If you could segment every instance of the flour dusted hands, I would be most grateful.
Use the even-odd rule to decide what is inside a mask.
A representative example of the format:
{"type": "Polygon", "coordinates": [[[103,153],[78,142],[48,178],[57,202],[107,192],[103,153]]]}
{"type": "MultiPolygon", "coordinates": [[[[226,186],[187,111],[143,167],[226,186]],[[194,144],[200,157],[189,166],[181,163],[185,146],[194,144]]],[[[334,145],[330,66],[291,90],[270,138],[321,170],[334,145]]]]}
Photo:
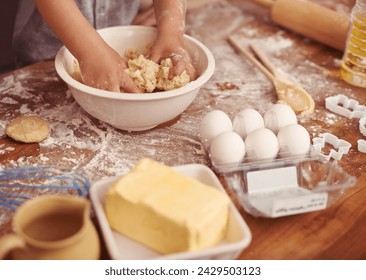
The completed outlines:
{"type": "Polygon", "coordinates": [[[126,67],[126,62],[110,47],[105,42],[94,28],[82,14],[74,0],[35,0],[36,5],[41,14],[52,30],[79,62],[81,75],[83,82],[88,85],[102,89],[114,91],[136,92],[141,92],[124,71],[126,67]]]}
{"type": "Polygon", "coordinates": [[[183,73],[184,69],[189,76],[191,81],[196,79],[197,75],[190,56],[184,45],[183,41],[179,38],[169,38],[165,37],[163,38],[158,38],[155,43],[151,50],[150,57],[149,57],[153,62],[159,63],[162,59],[169,58],[173,61],[173,66],[170,71],[169,76],[169,80],[176,76],[179,76],[183,73]]]}
{"type": "Polygon", "coordinates": [[[121,58],[119,54],[108,46],[104,46],[100,51],[93,49],[92,53],[83,54],[79,60],[80,73],[82,81],[85,84],[95,88],[117,92],[137,93],[141,91],[134,83],[125,71],[127,67],[126,61],[121,58]]]}
{"type": "MultiPolygon", "coordinates": [[[[141,92],[125,72],[126,62],[110,47],[106,43],[99,34],[83,15],[79,9],[75,0],[34,0],[35,4],[43,17],[56,35],[63,43],[79,62],[81,78],[84,83],[93,87],[112,91],[137,92],[141,92]]],[[[158,34],[157,39],[152,49],[150,59],[158,63],[163,59],[168,58],[172,59],[173,65],[169,72],[169,76],[172,77],[182,74],[185,70],[193,81],[196,77],[196,72],[191,62],[191,59],[184,45],[183,37],[185,25],[186,0],[154,0],[153,2],[158,30],[158,34]]]]}
{"type": "Polygon", "coordinates": [[[173,65],[169,74],[169,78],[173,78],[174,76],[178,76],[182,74],[184,70],[190,76],[190,80],[195,80],[197,76],[196,71],[192,63],[192,60],[185,46],[183,38],[185,26],[186,2],[185,0],[154,0],[154,6],[158,30],[157,38],[151,49],[150,59],[157,63],[166,58],[171,58],[173,65]]]}

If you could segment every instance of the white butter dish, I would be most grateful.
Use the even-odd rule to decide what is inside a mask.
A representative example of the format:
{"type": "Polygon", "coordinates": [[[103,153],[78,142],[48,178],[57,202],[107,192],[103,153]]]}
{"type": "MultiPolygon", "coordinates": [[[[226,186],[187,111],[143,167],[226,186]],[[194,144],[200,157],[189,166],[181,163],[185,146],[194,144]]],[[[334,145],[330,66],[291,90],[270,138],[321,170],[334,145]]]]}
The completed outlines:
{"type": "MultiPolygon", "coordinates": [[[[235,259],[240,255],[241,251],[247,247],[251,241],[251,233],[247,225],[232,202],[230,206],[229,224],[227,234],[223,241],[218,245],[208,249],[170,254],[161,254],[111,229],[106,217],[104,204],[106,191],[121,176],[116,176],[98,181],[92,184],[90,191],[90,195],[106,246],[110,256],[113,259],[139,260],[140,259],[172,259],[176,260],[197,259],[235,259]]],[[[184,175],[195,179],[210,186],[217,188],[221,191],[225,192],[220,182],[212,170],[205,165],[197,164],[181,165],[172,168],[178,172],[184,175]]]]}

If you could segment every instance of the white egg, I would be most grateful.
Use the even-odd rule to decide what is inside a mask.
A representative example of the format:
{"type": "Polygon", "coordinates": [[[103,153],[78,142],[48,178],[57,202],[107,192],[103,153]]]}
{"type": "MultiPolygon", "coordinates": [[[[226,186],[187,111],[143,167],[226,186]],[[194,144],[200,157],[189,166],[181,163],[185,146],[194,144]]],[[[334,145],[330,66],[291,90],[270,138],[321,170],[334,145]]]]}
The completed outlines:
{"type": "Polygon", "coordinates": [[[204,116],[200,123],[199,127],[199,131],[200,137],[202,141],[208,143],[215,137],[221,133],[232,130],[232,122],[229,116],[224,112],[220,110],[213,110],[204,116]]]}
{"type": "Polygon", "coordinates": [[[267,159],[271,159],[276,157],[279,150],[279,146],[277,138],[275,134],[270,130],[266,128],[259,128],[248,135],[245,140],[246,154],[249,161],[262,160],[267,159]]]}
{"type": "Polygon", "coordinates": [[[297,123],[297,118],[295,113],[291,107],[285,104],[279,103],[274,105],[265,112],[264,117],[263,116],[264,120],[265,127],[271,130],[276,134],[277,134],[279,130],[283,127],[288,125],[297,123]]]}
{"type": "Polygon", "coordinates": [[[310,137],[308,131],[302,126],[298,124],[291,124],[284,127],[279,130],[277,137],[279,142],[280,154],[282,157],[287,156],[295,156],[302,155],[306,154],[309,150],[310,146],[310,137]]]}
{"type": "Polygon", "coordinates": [[[240,163],[243,159],[245,155],[245,145],[243,139],[236,133],[232,131],[226,131],[213,138],[211,142],[210,149],[210,157],[213,162],[217,165],[228,164],[235,164],[240,163]]]}
{"type": "Polygon", "coordinates": [[[253,131],[259,128],[263,128],[264,126],[264,122],[263,118],[259,112],[253,109],[245,109],[236,114],[233,120],[233,130],[237,133],[244,139],[253,131]]]}

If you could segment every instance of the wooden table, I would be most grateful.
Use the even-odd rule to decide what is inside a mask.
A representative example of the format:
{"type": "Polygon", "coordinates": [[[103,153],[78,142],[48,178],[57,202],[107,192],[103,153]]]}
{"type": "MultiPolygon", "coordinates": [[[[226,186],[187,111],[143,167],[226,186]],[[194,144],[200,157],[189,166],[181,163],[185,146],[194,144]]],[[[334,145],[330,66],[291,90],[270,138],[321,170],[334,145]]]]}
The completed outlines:
{"type": "MultiPolygon", "coordinates": [[[[271,23],[265,10],[246,1],[222,1],[213,3],[190,11],[187,20],[187,31],[211,49],[216,60],[216,70],[214,76],[202,89],[190,107],[176,119],[149,131],[134,133],[117,130],[89,116],[77,105],[64,84],[57,76],[52,61],[32,65],[4,75],[0,77],[0,135],[0,168],[4,169],[19,166],[53,164],[80,168],[93,182],[102,178],[126,173],[141,157],[149,157],[169,165],[179,165],[193,163],[210,164],[198,138],[198,124],[204,115],[214,109],[221,109],[232,117],[243,108],[253,108],[262,113],[277,101],[271,83],[248,62],[234,52],[225,38],[233,32],[243,44],[250,41],[258,43],[277,67],[291,75],[291,79],[304,87],[314,98],[316,105],[315,112],[308,117],[298,116],[299,123],[306,127],[312,138],[328,131],[353,144],[350,152],[341,159],[339,164],[347,172],[357,178],[357,184],[352,188],[334,205],[326,210],[274,219],[256,218],[246,213],[237,205],[243,217],[251,229],[253,237],[250,246],[242,252],[239,259],[366,259],[366,196],[365,155],[357,150],[357,140],[363,138],[358,127],[358,119],[349,119],[325,110],[325,97],[342,93],[366,105],[365,90],[353,87],[340,80],[339,70],[342,53],[278,27],[271,23]],[[4,135],[5,127],[10,120],[21,114],[36,114],[48,120],[51,128],[51,136],[39,144],[23,144],[15,142],[4,135]]],[[[10,221],[0,208],[0,236],[11,230],[10,221]]],[[[346,1],[340,1],[335,8],[349,10],[346,1]]],[[[334,1],[323,1],[327,5],[334,1]]]]}

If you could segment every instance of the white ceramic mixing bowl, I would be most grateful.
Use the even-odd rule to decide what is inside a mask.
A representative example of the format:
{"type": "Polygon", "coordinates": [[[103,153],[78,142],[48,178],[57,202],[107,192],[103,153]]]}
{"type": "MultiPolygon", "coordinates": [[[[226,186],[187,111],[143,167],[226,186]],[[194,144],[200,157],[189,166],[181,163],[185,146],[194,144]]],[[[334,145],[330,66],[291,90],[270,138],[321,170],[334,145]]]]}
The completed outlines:
{"type": "MultiPolygon", "coordinates": [[[[65,46],[61,48],[57,54],[55,61],[55,67],[58,74],[66,83],[70,91],[78,104],[88,113],[94,117],[119,129],[130,131],[141,131],[149,129],[166,122],[180,115],[192,102],[196,96],[199,90],[210,78],[213,74],[215,67],[215,62],[212,54],[204,45],[197,40],[189,36],[185,35],[185,41],[187,48],[193,59],[193,63],[199,76],[197,79],[180,88],[168,91],[152,93],[137,94],[125,93],[119,93],[102,90],[91,87],[77,81],[69,75],[74,71],[75,63],[75,59],[65,46]]],[[[153,42],[156,36],[156,28],[152,27],[136,26],[119,26],[102,29],[98,31],[106,42],[122,56],[130,49],[144,49],[148,44],[153,42]]]]}

